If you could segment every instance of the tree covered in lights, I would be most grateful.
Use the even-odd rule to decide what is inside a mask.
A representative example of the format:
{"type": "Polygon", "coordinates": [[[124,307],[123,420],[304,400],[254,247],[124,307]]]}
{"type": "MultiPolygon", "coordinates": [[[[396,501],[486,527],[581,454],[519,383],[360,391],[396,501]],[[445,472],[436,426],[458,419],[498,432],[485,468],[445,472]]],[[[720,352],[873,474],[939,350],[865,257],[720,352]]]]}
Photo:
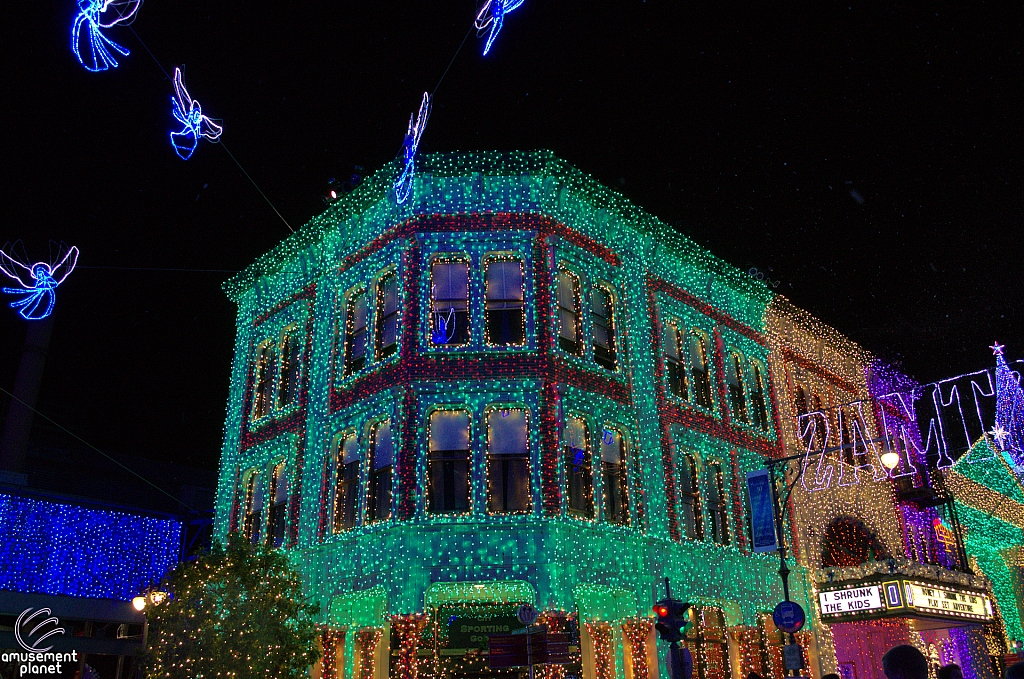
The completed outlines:
{"type": "Polygon", "coordinates": [[[281,551],[251,544],[231,534],[225,547],[216,542],[210,552],[193,561],[179,564],[165,579],[163,585],[172,596],[147,610],[149,633],[145,662],[147,667],[146,676],[170,679],[246,679],[260,677],[287,679],[307,677],[309,668],[320,658],[315,642],[318,632],[315,621],[320,606],[310,604],[303,596],[300,577],[281,551]]]}

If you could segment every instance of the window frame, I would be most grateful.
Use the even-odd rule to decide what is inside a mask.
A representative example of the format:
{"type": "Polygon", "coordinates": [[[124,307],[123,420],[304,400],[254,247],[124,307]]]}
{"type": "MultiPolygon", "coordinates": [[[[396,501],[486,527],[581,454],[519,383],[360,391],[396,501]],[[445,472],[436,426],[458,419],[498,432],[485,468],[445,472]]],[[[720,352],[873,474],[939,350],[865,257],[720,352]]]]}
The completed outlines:
{"type": "Polygon", "coordinates": [[[735,423],[747,426],[753,426],[750,416],[748,401],[748,392],[744,378],[746,359],[745,355],[738,349],[731,346],[725,353],[724,372],[730,419],[735,423]],[[735,378],[735,383],[731,380],[735,378]]]}
{"type": "Polygon", "coordinates": [[[369,326],[369,312],[367,296],[369,291],[365,285],[359,285],[349,290],[344,296],[344,306],[342,322],[343,331],[342,336],[342,378],[346,378],[364,370],[368,366],[367,354],[369,350],[368,338],[369,326]],[[353,320],[356,309],[356,301],[358,297],[363,297],[363,304],[366,308],[362,333],[354,333],[353,320]],[[360,358],[362,362],[356,365],[356,361],[353,357],[353,351],[358,341],[362,341],[362,354],[360,358]],[[361,340],[356,340],[359,336],[361,340]]]}
{"type": "Polygon", "coordinates": [[[694,528],[691,535],[685,520],[682,529],[684,537],[694,540],[703,540],[705,535],[703,516],[703,505],[700,478],[701,471],[696,455],[685,450],[676,449],[679,468],[677,470],[677,495],[679,499],[678,505],[682,514],[682,505],[689,505],[692,519],[689,523],[694,528]],[[682,465],[686,465],[687,475],[690,480],[690,490],[684,489],[682,482],[682,465]],[[689,497],[689,502],[683,501],[683,496],[689,497]]]}
{"type": "Polygon", "coordinates": [[[555,306],[555,315],[557,346],[565,353],[580,358],[584,356],[582,300],[582,278],[572,270],[560,263],[555,273],[554,284],[555,289],[553,299],[555,306]],[[573,288],[573,308],[563,307],[560,294],[562,276],[569,276],[574,283],[573,288]],[[572,344],[563,334],[563,312],[571,314],[575,324],[576,341],[572,344]]]}
{"type": "Polygon", "coordinates": [[[629,467],[630,454],[628,442],[624,428],[616,424],[608,423],[602,429],[601,464],[602,504],[602,514],[605,522],[615,525],[626,527],[631,526],[631,519],[629,467]],[[619,468],[613,473],[618,479],[618,503],[620,519],[616,520],[610,518],[608,508],[612,504],[609,499],[611,495],[608,482],[609,471],[607,467],[608,463],[604,459],[604,441],[607,431],[618,435],[619,445],[619,462],[615,465],[619,468]]]}
{"type": "MultiPolygon", "coordinates": [[[[530,431],[531,417],[530,409],[522,404],[490,404],[484,411],[485,444],[484,463],[484,490],[487,515],[494,516],[525,515],[532,514],[534,505],[533,472],[530,431]],[[527,487],[527,500],[526,507],[522,509],[502,510],[496,510],[492,508],[491,475],[491,462],[497,459],[506,460],[512,459],[525,462],[525,475],[527,487]],[[491,453],[490,418],[495,413],[501,414],[505,410],[510,411],[522,411],[526,430],[526,452],[520,455],[491,453]]],[[[507,472],[503,472],[503,478],[508,478],[507,472]]],[[[508,504],[506,492],[506,505],[508,504]]]]}
{"type": "Polygon", "coordinates": [[[242,476],[243,481],[242,486],[243,497],[242,502],[242,536],[252,544],[258,544],[262,537],[263,529],[262,521],[263,505],[267,503],[265,497],[261,497],[260,505],[257,512],[255,505],[258,490],[261,496],[265,495],[260,484],[263,471],[257,466],[246,471],[242,476]]]}
{"type": "MultiPolygon", "coordinates": [[[[426,474],[424,511],[427,516],[458,516],[472,513],[474,496],[473,479],[473,413],[469,407],[461,404],[446,404],[431,408],[425,415],[424,430],[426,434],[426,474]],[[433,491],[434,483],[434,467],[436,463],[449,463],[465,463],[465,483],[466,487],[465,508],[434,508],[435,499],[433,491]],[[432,438],[431,432],[432,420],[437,413],[464,413],[466,417],[466,428],[468,449],[439,450],[435,451],[431,450],[432,438]],[[435,459],[434,452],[441,453],[464,453],[464,459],[442,457],[435,459]]],[[[453,483],[458,484],[455,480],[455,471],[453,468],[453,483]]]]}
{"type": "Polygon", "coordinates": [[[729,524],[730,514],[729,510],[730,498],[723,463],[714,459],[705,466],[705,474],[707,478],[705,500],[711,529],[710,534],[711,541],[722,546],[728,546],[731,542],[731,528],[729,524]],[[712,500],[711,491],[712,487],[716,491],[718,502],[712,500]]]}
{"type": "Polygon", "coordinates": [[[751,410],[754,414],[753,426],[765,432],[771,432],[771,423],[770,394],[768,390],[767,369],[763,361],[756,357],[752,357],[747,360],[752,384],[748,392],[751,403],[751,410]],[[762,420],[759,425],[758,419],[762,420]]]}
{"type": "Polygon", "coordinates": [[[364,524],[370,524],[381,523],[390,520],[394,514],[394,468],[395,464],[394,427],[394,420],[388,416],[374,420],[367,425],[369,443],[366,447],[365,456],[366,481],[364,495],[364,524]],[[384,465],[379,469],[374,467],[376,454],[379,443],[379,433],[385,424],[389,427],[390,433],[392,450],[391,457],[391,464],[386,466],[388,479],[387,485],[378,484],[378,476],[383,474],[384,465]],[[377,506],[379,502],[379,488],[385,488],[388,499],[386,516],[377,516],[377,506]]]}
{"type": "Polygon", "coordinates": [[[484,345],[493,348],[514,348],[523,347],[527,345],[526,322],[526,266],[524,257],[516,253],[487,253],[482,260],[484,323],[484,345]],[[520,342],[497,343],[491,336],[491,311],[516,311],[515,307],[510,308],[492,309],[488,308],[492,302],[488,296],[487,273],[491,264],[498,263],[519,263],[521,276],[520,280],[521,300],[496,299],[496,303],[505,304],[519,302],[518,310],[520,315],[520,342]]]}
{"type": "Polygon", "coordinates": [[[373,285],[374,293],[374,300],[373,319],[374,331],[373,354],[375,362],[380,362],[398,353],[399,346],[400,324],[402,309],[401,280],[396,267],[392,267],[378,274],[373,285]],[[395,289],[395,305],[393,313],[386,314],[387,292],[384,286],[389,280],[393,282],[395,289]],[[387,345],[383,345],[385,325],[390,318],[394,318],[395,325],[393,342],[387,345]]]}
{"type": "Polygon", "coordinates": [[[287,410],[299,403],[303,371],[304,342],[299,340],[298,323],[291,323],[280,331],[280,350],[278,356],[277,381],[275,404],[276,410],[287,410]],[[294,348],[286,364],[286,349],[290,342],[294,348]],[[294,383],[288,388],[288,392],[286,395],[286,384],[290,384],[289,378],[294,373],[294,383]],[[287,395],[288,401],[284,400],[287,395]]]}
{"type": "Polygon", "coordinates": [[[275,346],[272,340],[266,339],[256,346],[253,362],[253,385],[251,413],[251,421],[256,422],[263,421],[273,413],[276,396],[275,381],[275,346]],[[264,389],[260,389],[261,385],[266,385],[264,389]]]}
{"type": "Polygon", "coordinates": [[[428,273],[428,290],[429,294],[428,321],[425,325],[427,335],[426,344],[432,350],[452,349],[471,345],[473,338],[472,302],[473,274],[473,259],[469,254],[461,253],[436,253],[429,258],[428,273]],[[458,299],[439,299],[436,294],[437,290],[434,281],[434,270],[437,265],[451,265],[461,264],[466,266],[465,327],[465,337],[463,341],[457,341],[459,312],[452,306],[452,312],[450,316],[456,325],[451,341],[436,342],[440,330],[435,327],[435,316],[444,312],[437,311],[439,301],[452,304],[458,299]]]}
{"type": "Polygon", "coordinates": [[[691,327],[686,334],[692,339],[687,347],[687,361],[690,371],[690,383],[693,389],[693,398],[688,402],[710,412],[715,409],[714,383],[712,371],[712,356],[710,352],[710,341],[707,333],[697,327],[691,327]],[[698,370],[693,361],[693,342],[697,342],[697,346],[701,348],[703,357],[703,370],[698,370]],[[707,403],[701,402],[706,399],[707,403]],[[702,375],[699,379],[698,373],[702,375]]]}
{"type": "Polygon", "coordinates": [[[284,546],[287,539],[288,521],[289,483],[286,475],[288,467],[286,459],[278,459],[273,462],[270,468],[270,480],[268,488],[267,545],[276,548],[284,546]],[[284,489],[283,498],[278,498],[278,486],[283,476],[284,489]]]}
{"type": "Polygon", "coordinates": [[[688,347],[686,343],[689,333],[683,324],[675,319],[670,319],[662,326],[662,356],[664,365],[665,385],[665,390],[671,397],[689,402],[690,398],[688,367],[688,347]],[[668,338],[666,333],[671,333],[671,340],[675,348],[676,355],[673,359],[664,344],[668,338]],[[674,382],[680,386],[679,390],[673,387],[674,382]],[[677,372],[677,378],[673,379],[672,372],[677,372]]]}
{"type": "Polygon", "coordinates": [[[617,298],[613,286],[607,282],[599,281],[592,286],[590,298],[591,332],[591,344],[594,362],[606,370],[614,372],[618,372],[618,353],[616,326],[617,318],[616,308],[617,298]],[[608,348],[606,349],[598,343],[596,333],[599,326],[597,319],[605,319],[604,327],[608,338],[608,348]],[[596,313],[596,299],[598,295],[604,295],[606,316],[596,313]],[[606,355],[602,355],[602,350],[606,355]]]}
{"type": "Polygon", "coordinates": [[[329,485],[331,496],[330,534],[342,533],[358,526],[360,522],[361,478],[363,451],[357,432],[354,428],[335,433],[332,444],[333,477],[329,485]],[[354,461],[345,464],[345,442],[351,438],[355,440],[357,455],[354,461]],[[344,525],[345,514],[339,512],[341,501],[352,504],[352,516],[351,525],[344,525]],[[355,473],[354,479],[347,477],[350,468],[354,466],[355,473]],[[346,493],[342,499],[342,490],[346,493]],[[347,492],[351,486],[351,493],[347,492]]]}
{"type": "Polygon", "coordinates": [[[590,428],[586,418],[579,415],[568,414],[562,427],[563,445],[564,489],[566,500],[566,512],[568,516],[590,521],[594,521],[596,517],[593,466],[593,455],[592,444],[590,440],[590,428]],[[568,437],[569,420],[576,420],[583,424],[583,445],[584,463],[576,464],[569,459],[571,451],[579,449],[571,447],[568,437]],[[581,476],[579,485],[583,493],[582,500],[585,507],[581,508],[573,507],[573,478],[578,472],[581,476]],[[569,470],[572,462],[573,471],[569,470]],[[583,471],[575,471],[581,467],[583,471]]]}

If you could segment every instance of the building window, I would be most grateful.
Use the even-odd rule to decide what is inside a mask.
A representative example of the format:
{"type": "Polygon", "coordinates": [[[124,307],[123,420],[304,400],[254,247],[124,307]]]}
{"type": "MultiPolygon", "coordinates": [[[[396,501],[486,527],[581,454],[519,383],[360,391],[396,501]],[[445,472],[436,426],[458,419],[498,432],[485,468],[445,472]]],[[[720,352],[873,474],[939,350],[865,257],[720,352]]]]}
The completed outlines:
{"type": "Polygon", "coordinates": [[[720,463],[713,463],[708,466],[707,475],[708,479],[707,488],[707,505],[710,522],[712,540],[717,543],[723,545],[729,544],[728,514],[726,488],[720,463]]]}
{"type": "Polygon", "coordinates": [[[743,359],[740,353],[734,350],[728,353],[725,363],[725,373],[730,410],[733,420],[748,424],[750,423],[746,403],[746,397],[743,379],[743,359]]]}
{"type": "Polygon", "coordinates": [[[285,471],[285,463],[282,461],[274,466],[271,479],[271,502],[269,520],[268,542],[274,547],[280,547],[284,542],[286,519],[286,509],[288,496],[287,489],[287,477],[285,471]]]}
{"type": "Polygon", "coordinates": [[[488,512],[493,514],[510,513],[527,513],[531,510],[530,473],[527,413],[520,409],[489,410],[487,417],[487,472],[488,512]]]}
{"type": "Polygon", "coordinates": [[[485,266],[486,328],[486,340],[489,344],[503,346],[516,346],[524,344],[525,334],[523,267],[521,260],[489,260],[485,266]]]}
{"type": "Polygon", "coordinates": [[[764,369],[761,363],[755,360],[750,361],[751,371],[751,381],[750,398],[752,407],[755,426],[766,431],[769,427],[769,418],[767,406],[765,375],[764,369]]]}
{"type": "Polygon", "coordinates": [[[243,535],[247,540],[254,544],[259,542],[261,535],[261,520],[264,501],[263,475],[255,470],[248,473],[245,483],[243,535]]]}
{"type": "Polygon", "coordinates": [[[336,439],[336,449],[334,453],[336,469],[333,515],[333,532],[338,532],[350,529],[356,525],[358,501],[359,463],[360,459],[358,442],[356,433],[352,432],[336,439]]]}
{"type": "Polygon", "coordinates": [[[259,420],[269,414],[272,405],[273,383],[272,375],[273,363],[273,347],[268,343],[264,343],[257,349],[254,370],[254,385],[253,420],[259,420]]]}
{"type": "Polygon", "coordinates": [[[301,346],[296,334],[295,328],[287,328],[282,335],[279,373],[278,398],[277,408],[284,408],[291,405],[297,400],[301,370],[301,346]]]}
{"type": "Polygon", "coordinates": [[[683,454],[679,461],[679,487],[680,511],[684,532],[687,537],[693,539],[702,539],[702,528],[699,490],[697,482],[698,477],[696,462],[693,456],[688,454],[683,454]]]}
{"type": "Polygon", "coordinates": [[[593,519],[594,515],[593,482],[591,453],[586,424],[580,418],[568,418],[565,428],[564,457],[566,492],[568,499],[568,511],[570,515],[593,519]]]}
{"type": "Polygon", "coordinates": [[[629,522],[628,491],[628,478],[626,460],[626,454],[623,437],[620,431],[613,429],[604,429],[601,442],[602,482],[604,493],[604,517],[610,523],[626,526],[629,522]]]}
{"type": "Polygon", "coordinates": [[[688,399],[688,383],[682,350],[684,346],[685,333],[681,332],[677,325],[671,321],[663,325],[663,338],[666,376],[668,389],[670,393],[684,400],[688,399]]]}
{"type": "Polygon", "coordinates": [[[582,354],[582,344],[580,336],[581,325],[580,310],[580,287],[578,278],[573,274],[565,270],[559,270],[556,282],[557,292],[556,296],[557,302],[559,336],[558,340],[560,349],[571,354],[578,355],[582,354]]]}
{"type": "Polygon", "coordinates": [[[374,424],[371,430],[369,453],[368,452],[370,469],[368,482],[367,515],[368,522],[380,521],[389,519],[391,515],[392,495],[392,475],[394,451],[390,419],[374,424]]]}
{"type": "Polygon", "coordinates": [[[397,348],[397,333],[399,316],[398,293],[398,276],[393,272],[387,274],[378,281],[376,288],[375,352],[378,361],[395,353],[397,348]]]}
{"type": "Polygon", "coordinates": [[[359,371],[365,366],[367,342],[367,328],[368,308],[365,289],[352,294],[346,303],[345,324],[345,353],[343,374],[347,376],[359,371]]]}
{"type": "Polygon", "coordinates": [[[433,263],[431,273],[432,306],[431,333],[431,343],[436,346],[466,344],[469,340],[469,264],[464,261],[439,260],[433,263]]]}
{"type": "Polygon", "coordinates": [[[600,286],[594,288],[591,301],[591,313],[594,354],[594,360],[603,367],[609,370],[616,370],[616,353],[614,329],[614,310],[613,297],[607,288],[600,286]]]}
{"type": "Polygon", "coordinates": [[[700,331],[689,332],[690,369],[692,386],[694,391],[693,399],[696,404],[704,408],[711,409],[713,404],[711,390],[710,367],[708,361],[708,353],[706,336],[700,331]]]}
{"type": "Polygon", "coordinates": [[[430,414],[428,424],[429,451],[428,466],[428,512],[436,514],[463,512],[469,511],[470,489],[470,418],[466,410],[436,410],[430,414]]]}

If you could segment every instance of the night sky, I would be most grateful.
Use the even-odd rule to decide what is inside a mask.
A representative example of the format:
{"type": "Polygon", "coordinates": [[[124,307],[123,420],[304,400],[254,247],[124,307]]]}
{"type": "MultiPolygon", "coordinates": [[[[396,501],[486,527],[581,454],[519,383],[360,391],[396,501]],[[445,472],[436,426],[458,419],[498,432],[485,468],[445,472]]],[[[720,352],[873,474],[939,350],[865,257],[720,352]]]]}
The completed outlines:
{"type": "MultiPolygon", "coordinates": [[[[1009,359],[1024,356],[1021,152],[1021,16],[1014,3],[827,3],[627,1],[599,3],[527,1],[509,16],[491,54],[481,58],[482,41],[471,35],[440,86],[420,151],[548,148],[744,270],[755,266],[779,284],[776,290],[882,357],[897,360],[917,379],[928,381],[990,366],[992,340],[1005,343],[1009,359]]],[[[49,238],[81,248],[80,266],[58,291],[54,333],[39,409],[102,450],[217,467],[234,337],[234,307],[220,291],[220,282],[286,237],[287,229],[222,149],[204,142],[187,163],[175,156],[166,136],[172,126],[169,82],[129,29],[113,28],[107,35],[133,51],[120,67],[100,74],[84,71],[69,49],[75,1],[12,3],[2,29],[4,162],[2,242],[22,239],[32,259],[46,259],[49,238]]],[[[226,145],[295,228],[323,209],[320,197],[329,178],[349,176],[355,164],[371,172],[398,154],[409,114],[440,78],[476,15],[473,2],[342,3],[196,2],[146,0],[133,27],[166,70],[184,63],[187,86],[208,115],[224,120],[226,145]]],[[[0,387],[12,387],[26,322],[0,307],[0,387]]]]}

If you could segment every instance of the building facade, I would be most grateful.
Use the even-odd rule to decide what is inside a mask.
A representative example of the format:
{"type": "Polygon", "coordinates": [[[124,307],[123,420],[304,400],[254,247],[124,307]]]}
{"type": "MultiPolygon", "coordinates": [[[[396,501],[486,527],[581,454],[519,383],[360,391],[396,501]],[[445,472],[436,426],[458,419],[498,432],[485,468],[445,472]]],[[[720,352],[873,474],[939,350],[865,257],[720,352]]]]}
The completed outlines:
{"type": "MultiPolygon", "coordinates": [[[[649,612],[669,577],[675,594],[695,603],[691,642],[700,679],[744,676],[751,671],[781,676],[779,640],[767,614],[781,597],[777,558],[750,551],[744,477],[780,448],[763,320],[771,295],[764,284],[733,268],[549,153],[439,154],[421,157],[411,200],[396,204],[387,167],[225,286],[239,306],[237,338],[217,508],[217,529],[290,549],[325,617],[323,677],[403,676],[409,672],[454,676],[486,673],[486,630],[513,629],[518,604],[534,604],[550,628],[573,631],[573,663],[560,671],[598,678],[649,676],[659,670],[649,612]]],[[[792,590],[806,608],[809,575],[798,567],[792,590]]]]}

